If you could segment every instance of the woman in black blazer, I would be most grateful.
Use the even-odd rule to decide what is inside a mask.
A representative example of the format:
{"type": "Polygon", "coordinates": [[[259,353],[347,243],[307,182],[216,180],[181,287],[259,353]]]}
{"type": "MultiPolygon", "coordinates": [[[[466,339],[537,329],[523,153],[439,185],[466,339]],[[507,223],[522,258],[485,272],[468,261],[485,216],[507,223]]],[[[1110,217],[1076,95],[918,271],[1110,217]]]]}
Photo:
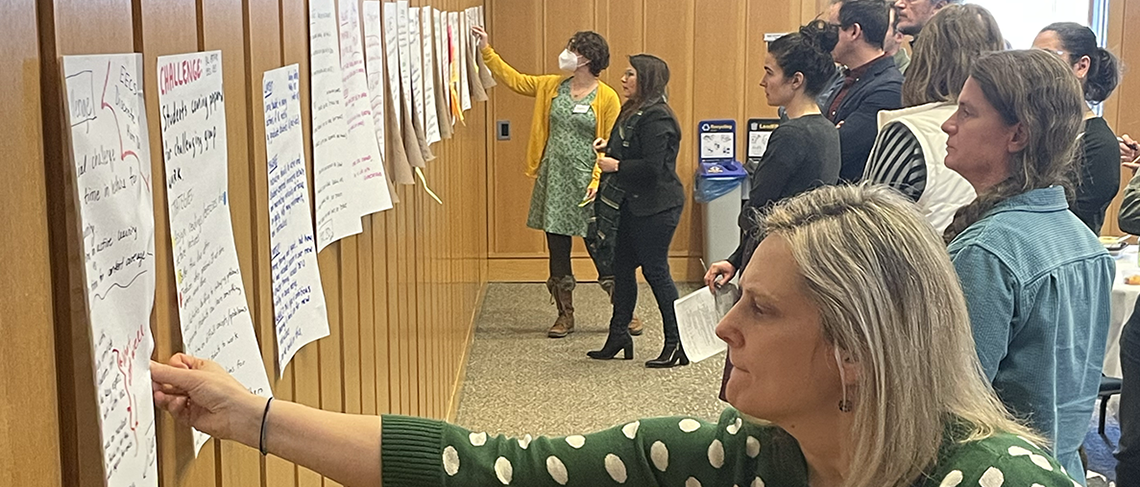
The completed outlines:
{"type": "Polygon", "coordinates": [[[611,359],[621,350],[625,359],[633,359],[633,342],[626,325],[630,322],[637,300],[636,268],[640,267],[653,292],[663,319],[665,342],[662,352],[657,359],[646,362],[646,367],[661,368],[689,364],[681,346],[673,304],[678,296],[668,265],[668,249],[679,221],[685,198],[682,185],[676,173],[676,160],[681,134],[675,115],[666,102],[665,92],[669,77],[668,66],[663,60],[648,54],[630,56],[630,63],[621,80],[626,100],[607,144],[599,140],[599,148],[606,146],[606,155],[597,161],[604,173],[596,206],[599,219],[605,219],[604,212],[608,209],[617,219],[617,240],[614,255],[615,284],[613,313],[608,337],[602,349],[587,353],[593,359],[611,359]]]}

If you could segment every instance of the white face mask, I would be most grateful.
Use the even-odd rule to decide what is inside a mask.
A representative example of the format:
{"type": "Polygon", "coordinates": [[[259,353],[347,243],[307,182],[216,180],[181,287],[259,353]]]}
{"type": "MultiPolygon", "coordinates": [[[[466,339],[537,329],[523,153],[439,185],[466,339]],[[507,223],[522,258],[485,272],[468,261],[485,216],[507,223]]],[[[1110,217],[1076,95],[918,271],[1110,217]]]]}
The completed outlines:
{"type": "Polygon", "coordinates": [[[575,71],[579,66],[579,56],[568,50],[564,50],[559,56],[558,60],[560,69],[564,71],[571,72],[575,71]]]}

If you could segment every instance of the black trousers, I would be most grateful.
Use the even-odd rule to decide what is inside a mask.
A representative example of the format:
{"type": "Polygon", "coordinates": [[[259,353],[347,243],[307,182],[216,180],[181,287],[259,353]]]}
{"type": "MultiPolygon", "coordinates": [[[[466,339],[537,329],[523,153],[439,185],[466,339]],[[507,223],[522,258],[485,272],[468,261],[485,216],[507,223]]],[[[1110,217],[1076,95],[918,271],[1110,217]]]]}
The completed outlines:
{"type": "Polygon", "coordinates": [[[1123,328],[1120,343],[1120,356],[1123,375],[1123,383],[1119,406],[1119,414],[1121,433],[1118,450],[1115,454],[1118,461],[1116,472],[1116,481],[1118,487],[1140,487],[1140,312],[1140,305],[1123,328]]]}
{"type": "Polygon", "coordinates": [[[663,319],[666,343],[676,343],[679,339],[676,317],[673,304],[678,297],[678,292],[671,276],[668,260],[669,247],[679,221],[682,208],[678,207],[650,216],[634,216],[623,205],[618,226],[617,239],[614,257],[615,288],[614,293],[614,309],[610,324],[611,330],[624,330],[633,317],[638,293],[636,270],[640,267],[653,292],[663,319]]]}

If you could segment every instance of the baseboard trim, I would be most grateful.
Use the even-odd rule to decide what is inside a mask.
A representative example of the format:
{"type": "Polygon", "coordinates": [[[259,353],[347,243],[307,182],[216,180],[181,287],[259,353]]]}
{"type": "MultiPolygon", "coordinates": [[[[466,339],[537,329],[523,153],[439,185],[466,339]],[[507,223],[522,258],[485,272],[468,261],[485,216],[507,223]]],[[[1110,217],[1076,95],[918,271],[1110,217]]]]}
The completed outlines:
{"type": "Polygon", "coordinates": [[[454,423],[455,422],[462,393],[462,389],[465,379],[467,370],[467,366],[476,326],[476,321],[483,305],[488,285],[485,282],[479,291],[469,323],[466,340],[466,344],[460,358],[460,365],[451,392],[446,415],[446,421],[454,423]]]}
{"type": "MultiPolygon", "coordinates": [[[[488,282],[545,282],[549,274],[547,257],[532,257],[530,258],[488,258],[488,282]]],[[[674,281],[683,282],[702,282],[705,271],[701,264],[699,256],[678,256],[668,258],[674,281]]],[[[589,282],[597,280],[597,272],[589,257],[573,257],[571,260],[573,272],[579,281],[589,282]]]]}

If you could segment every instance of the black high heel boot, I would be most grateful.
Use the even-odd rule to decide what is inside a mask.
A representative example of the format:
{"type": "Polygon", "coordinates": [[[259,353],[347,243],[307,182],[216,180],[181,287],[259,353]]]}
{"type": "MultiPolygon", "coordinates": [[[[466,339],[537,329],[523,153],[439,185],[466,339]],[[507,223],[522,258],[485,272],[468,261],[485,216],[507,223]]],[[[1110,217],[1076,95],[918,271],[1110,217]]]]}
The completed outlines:
{"type": "Polygon", "coordinates": [[[594,351],[588,351],[587,356],[593,359],[604,360],[609,360],[614,358],[619,351],[624,351],[623,360],[633,360],[633,341],[626,328],[622,326],[622,330],[616,334],[611,330],[602,349],[594,351]]]}
{"type": "Polygon", "coordinates": [[[685,353],[680,343],[666,343],[659,357],[655,359],[646,362],[645,365],[648,368],[671,368],[671,367],[688,365],[690,362],[685,353]]]}

